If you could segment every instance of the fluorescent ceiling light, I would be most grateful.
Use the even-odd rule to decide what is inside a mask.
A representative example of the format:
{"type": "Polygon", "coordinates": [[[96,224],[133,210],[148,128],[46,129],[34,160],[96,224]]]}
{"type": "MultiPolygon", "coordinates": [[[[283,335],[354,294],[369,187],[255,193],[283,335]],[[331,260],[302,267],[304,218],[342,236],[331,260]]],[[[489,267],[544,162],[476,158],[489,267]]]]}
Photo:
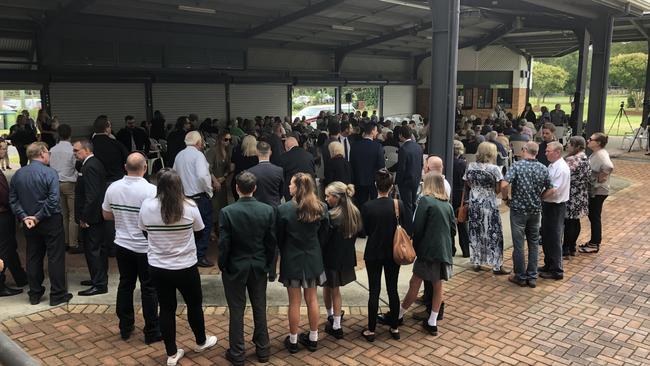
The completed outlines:
{"type": "Polygon", "coordinates": [[[353,31],[354,31],[354,27],[343,25],[342,25],[335,24],[331,25],[331,28],[336,30],[353,31]]]}
{"type": "Polygon", "coordinates": [[[209,14],[216,14],[216,10],[215,9],[205,8],[195,7],[182,5],[178,5],[178,10],[200,13],[209,14]]]}
{"type": "Polygon", "coordinates": [[[401,5],[414,8],[426,10],[430,10],[429,6],[425,5],[418,4],[407,1],[401,0],[379,0],[379,1],[392,4],[401,5]]]}

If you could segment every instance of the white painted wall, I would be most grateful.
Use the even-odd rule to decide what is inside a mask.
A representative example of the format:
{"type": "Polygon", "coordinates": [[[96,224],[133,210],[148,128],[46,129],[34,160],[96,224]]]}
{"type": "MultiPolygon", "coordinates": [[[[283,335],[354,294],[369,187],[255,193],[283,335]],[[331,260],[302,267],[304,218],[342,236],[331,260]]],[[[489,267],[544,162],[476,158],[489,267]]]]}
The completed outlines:
{"type": "MultiPolygon", "coordinates": [[[[513,71],[513,88],[525,88],[527,85],[527,79],[520,76],[522,70],[527,70],[526,58],[502,46],[489,46],[478,52],[471,47],[459,50],[458,57],[458,71],[513,71]]],[[[422,80],[422,84],[419,85],[420,88],[429,88],[431,75],[431,56],[423,61],[418,70],[418,78],[422,80]]]]}

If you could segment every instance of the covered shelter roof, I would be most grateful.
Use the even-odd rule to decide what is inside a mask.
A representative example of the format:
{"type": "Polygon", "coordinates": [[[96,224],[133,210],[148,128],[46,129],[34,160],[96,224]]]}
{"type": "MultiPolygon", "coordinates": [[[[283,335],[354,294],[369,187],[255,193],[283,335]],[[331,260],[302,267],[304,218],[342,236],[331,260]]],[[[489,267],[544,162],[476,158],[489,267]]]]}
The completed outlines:
{"type": "MultiPolygon", "coordinates": [[[[218,36],[251,46],[275,48],[313,50],[332,52],[339,57],[354,53],[403,58],[429,56],[433,29],[428,1],[422,0],[209,0],[0,0],[0,68],[33,69],[38,62],[37,33],[54,24],[92,24],[136,31],[174,31],[218,36]]],[[[539,57],[558,57],[578,50],[578,39],[573,30],[605,13],[616,17],[613,38],[615,42],[647,40],[650,33],[650,0],[461,0],[459,48],[473,47],[478,50],[490,45],[500,45],[526,56],[539,57]]]]}

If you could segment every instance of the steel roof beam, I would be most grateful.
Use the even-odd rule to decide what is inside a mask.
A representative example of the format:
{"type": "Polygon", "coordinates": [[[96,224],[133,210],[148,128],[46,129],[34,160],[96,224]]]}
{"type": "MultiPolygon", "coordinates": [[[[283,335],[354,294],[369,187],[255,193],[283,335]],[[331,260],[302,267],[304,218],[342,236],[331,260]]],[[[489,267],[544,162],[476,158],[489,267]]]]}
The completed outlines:
{"type": "Polygon", "coordinates": [[[499,43],[513,52],[527,58],[530,57],[530,54],[517,47],[506,40],[502,38],[502,39],[499,40],[499,43]]]}
{"type": "Polygon", "coordinates": [[[7,50],[0,50],[0,58],[14,58],[31,59],[31,56],[29,51],[25,51],[7,50]]]}
{"type": "Polygon", "coordinates": [[[324,0],[317,3],[280,17],[272,21],[260,25],[249,30],[245,33],[247,38],[250,38],[255,36],[272,30],[305,17],[316,14],[334,6],[341,4],[345,0],[324,0]]]}
{"type": "Polygon", "coordinates": [[[585,6],[575,5],[565,0],[519,0],[522,2],[544,8],[547,10],[564,13],[569,15],[581,17],[586,18],[595,19],[602,15],[599,12],[591,10],[585,6]]]}
{"type": "Polygon", "coordinates": [[[631,19],[633,20],[629,20],[632,25],[646,38],[644,39],[650,40],[650,36],[647,29],[640,24],[637,20],[631,19]]]}
{"type": "Polygon", "coordinates": [[[554,56],[551,57],[561,57],[567,55],[576,51],[580,49],[579,45],[575,45],[560,51],[552,55],[554,56]]]}
{"type": "Polygon", "coordinates": [[[463,42],[459,44],[459,49],[465,48],[471,46],[475,46],[476,51],[479,51],[513,31],[521,28],[521,19],[515,19],[507,24],[503,24],[499,26],[488,34],[480,38],[467,41],[463,42]]]}

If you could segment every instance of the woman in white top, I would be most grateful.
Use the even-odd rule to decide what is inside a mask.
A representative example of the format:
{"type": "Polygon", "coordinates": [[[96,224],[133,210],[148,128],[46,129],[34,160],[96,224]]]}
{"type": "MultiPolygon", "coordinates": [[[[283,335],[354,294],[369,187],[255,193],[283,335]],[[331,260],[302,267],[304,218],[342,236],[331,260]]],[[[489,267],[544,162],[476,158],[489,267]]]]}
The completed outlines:
{"type": "Polygon", "coordinates": [[[578,250],[583,253],[598,253],[602,238],[602,224],[601,219],[602,209],[605,199],[608,197],[610,189],[609,180],[614,167],[610,159],[609,154],[605,149],[608,141],[608,136],[600,132],[592,134],[587,141],[587,147],[593,151],[589,158],[589,164],[591,168],[591,186],[589,198],[588,215],[591,225],[591,239],[586,243],[580,246],[578,250]]]}
{"type": "Polygon", "coordinates": [[[177,173],[169,168],[160,170],[157,179],[158,184],[156,197],[145,200],[142,204],[139,217],[139,228],[147,232],[148,246],[148,259],[151,277],[157,292],[160,308],[159,318],[161,331],[168,357],[167,365],[174,366],[184,354],[183,349],[177,349],[175,320],[177,304],[176,297],[176,289],[180,292],[187,306],[188,321],[195,336],[197,345],[194,349],[197,353],[216,345],[217,336],[206,336],[204,318],[202,307],[202,293],[200,276],[198,271],[195,241],[195,232],[199,232],[205,227],[195,203],[184,196],[182,183],[177,173]]]}

